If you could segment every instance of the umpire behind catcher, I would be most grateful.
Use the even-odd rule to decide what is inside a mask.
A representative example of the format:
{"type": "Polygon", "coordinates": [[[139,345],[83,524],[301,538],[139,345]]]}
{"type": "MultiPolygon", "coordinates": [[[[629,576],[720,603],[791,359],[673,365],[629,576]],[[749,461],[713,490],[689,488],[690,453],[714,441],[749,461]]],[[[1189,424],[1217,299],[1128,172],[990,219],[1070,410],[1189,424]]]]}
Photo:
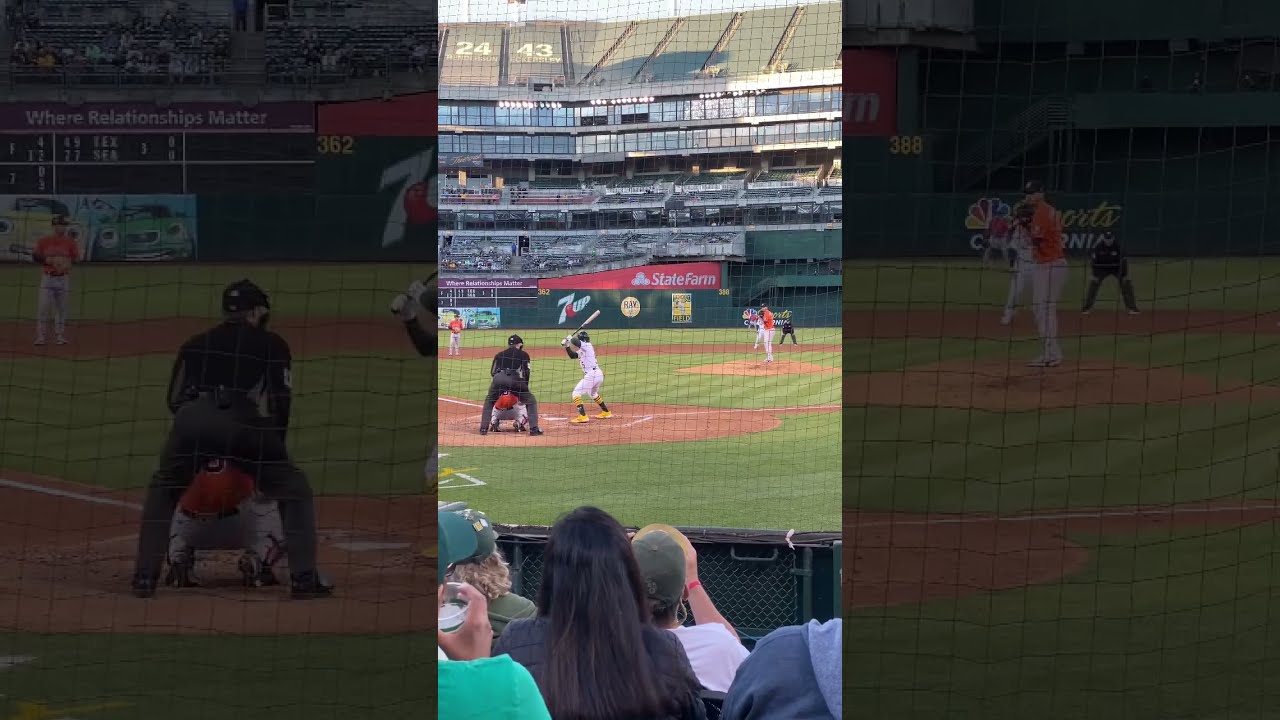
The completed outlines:
{"type": "Polygon", "coordinates": [[[530,369],[530,356],[523,349],[523,339],[518,335],[513,334],[508,339],[508,347],[495,355],[491,365],[491,384],[485,399],[480,422],[480,435],[487,434],[495,402],[504,390],[510,390],[526,405],[528,417],[529,434],[534,436],[544,434],[538,424],[538,407],[536,397],[529,391],[530,369]]]}
{"type": "Polygon", "coordinates": [[[1090,313],[1096,300],[1102,282],[1108,277],[1115,276],[1120,284],[1122,297],[1129,314],[1138,314],[1133,283],[1129,275],[1129,267],[1126,254],[1111,234],[1107,232],[1090,252],[1090,264],[1092,275],[1087,289],[1082,311],[1085,315],[1090,313]]]}
{"type": "Polygon", "coordinates": [[[227,287],[222,294],[223,323],[184,342],[177,355],[168,391],[168,403],[175,419],[149,486],[143,510],[132,587],[136,597],[153,596],[169,543],[169,528],[177,505],[203,460],[221,457],[254,477],[263,496],[277,501],[289,552],[292,596],[297,599],[327,597],[333,587],[317,573],[316,517],[312,489],[305,474],[292,462],[284,442],[291,410],[291,353],[288,344],[278,335],[266,330],[271,303],[264,290],[244,279],[227,287]]]}

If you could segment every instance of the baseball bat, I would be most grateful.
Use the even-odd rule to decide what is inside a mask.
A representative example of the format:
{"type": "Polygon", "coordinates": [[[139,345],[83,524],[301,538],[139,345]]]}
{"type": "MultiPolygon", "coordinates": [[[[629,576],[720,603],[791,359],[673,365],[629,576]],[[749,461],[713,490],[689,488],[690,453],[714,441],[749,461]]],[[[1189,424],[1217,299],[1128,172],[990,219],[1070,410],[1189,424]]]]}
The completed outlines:
{"type": "Polygon", "coordinates": [[[574,331],[575,333],[583,329],[593,321],[600,315],[601,311],[597,309],[574,331]]]}

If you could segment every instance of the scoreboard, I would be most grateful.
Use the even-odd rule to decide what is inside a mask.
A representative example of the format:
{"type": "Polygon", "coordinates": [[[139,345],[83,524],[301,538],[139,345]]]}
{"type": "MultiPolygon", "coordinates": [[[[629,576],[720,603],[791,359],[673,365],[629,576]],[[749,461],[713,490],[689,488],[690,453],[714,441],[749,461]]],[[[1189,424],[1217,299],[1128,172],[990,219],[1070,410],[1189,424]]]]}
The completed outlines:
{"type": "Polygon", "coordinates": [[[493,307],[516,308],[536,308],[538,304],[539,291],[537,287],[443,287],[439,288],[441,307],[493,307]]]}
{"type": "Polygon", "coordinates": [[[101,132],[46,132],[32,131],[0,132],[0,194],[109,193],[172,194],[310,191],[315,185],[317,155],[323,150],[313,130],[243,131],[171,131],[167,132],[114,130],[101,132]]]}

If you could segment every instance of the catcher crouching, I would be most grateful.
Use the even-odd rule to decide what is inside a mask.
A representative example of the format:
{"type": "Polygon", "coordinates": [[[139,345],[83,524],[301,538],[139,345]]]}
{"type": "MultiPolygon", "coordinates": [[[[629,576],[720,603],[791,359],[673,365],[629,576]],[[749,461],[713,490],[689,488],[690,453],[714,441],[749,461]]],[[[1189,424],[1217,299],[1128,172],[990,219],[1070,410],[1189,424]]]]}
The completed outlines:
{"type": "Polygon", "coordinates": [[[489,432],[500,432],[501,421],[509,421],[513,424],[515,432],[528,432],[528,417],[527,406],[521,402],[516,394],[509,390],[504,390],[496,400],[491,414],[489,432]]]}
{"type": "Polygon", "coordinates": [[[207,461],[179,502],[172,521],[168,557],[169,565],[164,584],[178,588],[200,586],[196,571],[196,550],[242,550],[237,566],[246,587],[264,587],[280,584],[272,568],[285,557],[284,532],[277,504],[256,492],[253,477],[218,458],[207,461]]]}

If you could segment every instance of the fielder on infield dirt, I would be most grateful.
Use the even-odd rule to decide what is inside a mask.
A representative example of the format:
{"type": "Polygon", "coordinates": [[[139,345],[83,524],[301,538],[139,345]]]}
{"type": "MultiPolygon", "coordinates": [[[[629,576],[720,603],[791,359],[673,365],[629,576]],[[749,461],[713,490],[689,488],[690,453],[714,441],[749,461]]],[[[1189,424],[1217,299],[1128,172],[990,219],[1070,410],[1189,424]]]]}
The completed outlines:
{"type": "Polygon", "coordinates": [[[164,584],[178,588],[197,587],[201,584],[196,573],[197,550],[243,550],[237,564],[245,587],[266,587],[280,584],[272,568],[285,556],[283,525],[277,503],[255,490],[253,478],[219,457],[207,461],[181,499],[172,522],[168,555],[169,567],[164,584]]]}
{"type": "Polygon", "coordinates": [[[588,423],[583,400],[583,395],[589,395],[602,411],[594,417],[601,419],[606,419],[612,417],[600,391],[605,377],[599,366],[596,353],[587,332],[583,330],[564,338],[561,343],[569,358],[578,360],[585,376],[574,386],[572,399],[578,414],[569,422],[576,423],[588,423]]]}
{"type": "Polygon", "coordinates": [[[1010,287],[1001,320],[1001,325],[1010,325],[1018,305],[1025,293],[1034,284],[1035,264],[1034,250],[1026,229],[1034,215],[1034,206],[1020,202],[1014,210],[1015,223],[1009,232],[1007,238],[1007,249],[1015,254],[1010,269],[1010,287]]]}
{"type": "Polygon", "coordinates": [[[42,237],[37,241],[32,251],[32,260],[42,266],[42,276],[39,289],[35,338],[34,345],[44,345],[46,341],[46,327],[51,315],[54,324],[55,340],[59,345],[66,344],[65,327],[70,289],[70,276],[73,263],[81,257],[77,241],[69,233],[69,221],[64,215],[56,215],[52,220],[53,233],[42,237]]]}

